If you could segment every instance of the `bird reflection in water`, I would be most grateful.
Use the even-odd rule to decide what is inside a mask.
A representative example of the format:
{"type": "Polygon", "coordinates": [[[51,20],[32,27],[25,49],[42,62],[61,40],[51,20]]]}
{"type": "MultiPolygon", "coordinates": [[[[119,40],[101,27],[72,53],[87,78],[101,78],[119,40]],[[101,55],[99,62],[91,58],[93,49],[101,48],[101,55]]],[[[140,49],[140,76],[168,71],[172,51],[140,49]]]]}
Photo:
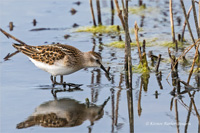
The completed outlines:
{"type": "Polygon", "coordinates": [[[32,115],[28,117],[28,119],[18,124],[16,128],[20,129],[25,128],[31,127],[37,125],[39,125],[45,127],[72,127],[80,125],[85,121],[88,120],[92,123],[90,124],[93,125],[95,120],[96,121],[103,117],[104,113],[104,108],[107,102],[109,101],[110,97],[101,105],[99,106],[93,104],[85,103],[81,103],[73,99],[67,98],[56,100],[46,102],[38,106],[35,111],[32,115]]]}

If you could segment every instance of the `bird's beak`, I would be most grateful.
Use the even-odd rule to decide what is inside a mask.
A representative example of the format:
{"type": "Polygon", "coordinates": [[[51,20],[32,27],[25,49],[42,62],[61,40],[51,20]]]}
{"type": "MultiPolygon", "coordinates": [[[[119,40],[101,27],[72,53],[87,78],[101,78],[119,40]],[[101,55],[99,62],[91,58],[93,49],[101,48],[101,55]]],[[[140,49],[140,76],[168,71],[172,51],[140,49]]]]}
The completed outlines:
{"type": "Polygon", "coordinates": [[[109,73],[102,64],[100,64],[100,68],[104,70],[105,71],[108,76],[109,74],[109,73]]]}

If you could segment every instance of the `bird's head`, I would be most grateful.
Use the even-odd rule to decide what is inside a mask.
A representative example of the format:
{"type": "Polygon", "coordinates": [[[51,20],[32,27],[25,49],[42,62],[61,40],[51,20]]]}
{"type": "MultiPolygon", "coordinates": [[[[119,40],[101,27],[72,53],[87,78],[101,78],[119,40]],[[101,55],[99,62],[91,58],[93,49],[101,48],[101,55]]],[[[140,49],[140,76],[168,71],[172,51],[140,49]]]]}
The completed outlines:
{"type": "Polygon", "coordinates": [[[85,66],[88,67],[100,67],[102,69],[109,75],[109,73],[102,64],[102,59],[101,55],[95,52],[91,51],[87,52],[85,54],[86,57],[84,58],[86,59],[85,62],[85,66]]]}

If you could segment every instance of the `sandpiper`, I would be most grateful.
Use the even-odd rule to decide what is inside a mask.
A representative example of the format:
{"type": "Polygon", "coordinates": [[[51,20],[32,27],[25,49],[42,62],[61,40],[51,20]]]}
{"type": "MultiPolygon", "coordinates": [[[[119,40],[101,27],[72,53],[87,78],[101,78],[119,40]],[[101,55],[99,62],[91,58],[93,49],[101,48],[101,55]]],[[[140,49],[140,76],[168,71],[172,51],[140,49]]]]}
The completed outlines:
{"type": "Polygon", "coordinates": [[[13,48],[14,47],[19,51],[28,56],[29,59],[39,68],[51,74],[51,79],[54,85],[55,84],[57,83],[55,77],[59,75],[61,76],[61,84],[63,81],[63,75],[68,75],[77,71],[83,68],[94,67],[98,67],[102,68],[109,76],[109,73],[102,64],[102,58],[98,53],[91,51],[87,52],[83,52],[78,49],[74,47],[69,45],[59,44],[44,45],[38,46],[32,46],[24,44],[13,44],[13,48]]]}

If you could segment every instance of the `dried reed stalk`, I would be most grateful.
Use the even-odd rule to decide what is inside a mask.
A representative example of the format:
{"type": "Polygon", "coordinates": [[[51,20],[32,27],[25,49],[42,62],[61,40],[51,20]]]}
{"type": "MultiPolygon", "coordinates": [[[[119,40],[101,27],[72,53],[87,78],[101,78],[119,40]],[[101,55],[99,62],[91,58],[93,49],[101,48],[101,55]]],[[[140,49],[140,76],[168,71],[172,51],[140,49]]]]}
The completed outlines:
{"type": "Polygon", "coordinates": [[[96,0],[97,9],[98,21],[98,25],[102,25],[101,16],[101,9],[99,0],[96,0]]]}
{"type": "MultiPolygon", "coordinates": [[[[128,78],[127,76],[128,80],[127,79],[128,83],[128,88],[132,89],[132,68],[131,53],[130,38],[129,30],[128,21],[128,13],[127,9],[124,8],[123,7],[124,13],[124,18],[125,30],[124,28],[125,32],[125,48],[126,56],[128,56],[124,58],[128,60],[125,61],[127,61],[126,63],[128,67],[127,66],[126,70],[128,73],[128,78]]],[[[126,8],[128,7],[128,0],[126,0],[126,6],[127,4],[126,8]]]]}
{"type": "Polygon", "coordinates": [[[92,0],[90,0],[90,7],[93,21],[93,24],[96,28],[97,24],[96,26],[96,20],[95,19],[93,7],[92,0]]]}
{"type": "Polygon", "coordinates": [[[0,31],[8,38],[11,38],[18,42],[22,44],[27,45],[27,44],[20,40],[11,35],[2,29],[0,27],[0,31]]]}
{"type": "Polygon", "coordinates": [[[199,38],[200,38],[200,34],[198,24],[197,16],[196,12],[195,1],[193,0],[191,0],[193,9],[194,19],[197,33],[198,37],[199,38]]]}
{"type": "Polygon", "coordinates": [[[176,121],[177,133],[181,132],[180,131],[179,126],[180,128],[179,124],[180,126],[179,121],[179,117],[178,108],[177,99],[175,99],[174,103],[175,101],[175,107],[176,121]]]}
{"type": "MultiPolygon", "coordinates": [[[[184,36],[185,28],[187,24],[187,21],[185,20],[183,25],[182,36],[181,34],[182,38],[181,36],[181,42],[183,42],[184,36]]],[[[187,18],[189,19],[190,13],[192,9],[192,6],[191,6],[187,14],[187,18]]]]}
{"type": "Polygon", "coordinates": [[[141,103],[141,99],[142,95],[141,97],[142,93],[143,81],[141,78],[141,80],[140,87],[138,99],[138,115],[140,118],[142,111],[141,103]]]}
{"type": "Polygon", "coordinates": [[[191,45],[186,48],[185,49],[181,55],[179,56],[173,67],[168,75],[166,79],[168,79],[169,76],[174,69],[176,65],[180,59],[181,58],[184,56],[185,56],[185,54],[189,52],[193,47],[196,47],[196,45],[200,45],[200,44],[197,44],[200,40],[199,38],[195,43],[191,45]]]}
{"type": "Polygon", "coordinates": [[[199,45],[197,45],[195,54],[192,65],[190,71],[187,82],[187,84],[189,84],[191,77],[192,76],[195,63],[196,58],[197,60],[198,55],[198,51],[199,45]]]}
{"type": "Polygon", "coordinates": [[[170,20],[171,26],[172,38],[174,44],[175,41],[175,34],[174,27],[173,14],[172,1],[173,0],[170,0],[169,2],[170,16],[170,20]]]}
{"type": "MultiPolygon", "coordinates": [[[[22,44],[27,45],[26,43],[22,41],[11,35],[2,29],[0,27],[0,31],[8,38],[11,38],[16,41],[22,44]]],[[[6,54],[8,55],[4,57],[5,62],[7,60],[18,53],[20,52],[18,50],[14,52],[10,54],[11,53],[6,54]]]]}
{"type": "Polygon", "coordinates": [[[143,4],[143,0],[139,0],[138,2],[139,6],[142,6],[143,4]]]}
{"type": "MultiPolygon", "coordinates": [[[[191,28],[189,22],[186,12],[183,0],[180,0],[183,11],[185,18],[188,28],[190,35],[192,39],[193,43],[195,43],[195,40],[193,36],[191,28]]],[[[195,48],[196,50],[196,46],[195,44],[195,48]]]]}
{"type": "Polygon", "coordinates": [[[199,21],[198,19],[199,23],[199,31],[200,29],[200,6],[199,2],[200,4],[200,0],[199,1],[198,5],[199,4],[199,21]]]}
{"type": "Polygon", "coordinates": [[[110,1],[111,7],[111,25],[114,25],[114,13],[115,13],[114,9],[114,5],[113,0],[110,1]]]}
{"type": "Polygon", "coordinates": [[[157,72],[158,72],[160,63],[161,58],[161,54],[160,53],[157,60],[156,71],[157,72]]]}
{"type": "Polygon", "coordinates": [[[19,52],[18,50],[10,54],[9,52],[4,58],[4,61],[10,60],[8,59],[10,58],[20,52],[20,50],[19,52]]]}
{"type": "Polygon", "coordinates": [[[136,21],[134,26],[135,28],[134,27],[135,36],[136,40],[138,49],[140,61],[142,64],[142,57],[140,47],[138,35],[138,31],[139,29],[137,23],[136,21]]]}
{"type": "Polygon", "coordinates": [[[124,29],[125,29],[125,25],[124,20],[122,16],[122,10],[120,10],[118,2],[118,0],[115,0],[115,4],[117,9],[118,15],[122,24],[123,28],[124,29]]]}

